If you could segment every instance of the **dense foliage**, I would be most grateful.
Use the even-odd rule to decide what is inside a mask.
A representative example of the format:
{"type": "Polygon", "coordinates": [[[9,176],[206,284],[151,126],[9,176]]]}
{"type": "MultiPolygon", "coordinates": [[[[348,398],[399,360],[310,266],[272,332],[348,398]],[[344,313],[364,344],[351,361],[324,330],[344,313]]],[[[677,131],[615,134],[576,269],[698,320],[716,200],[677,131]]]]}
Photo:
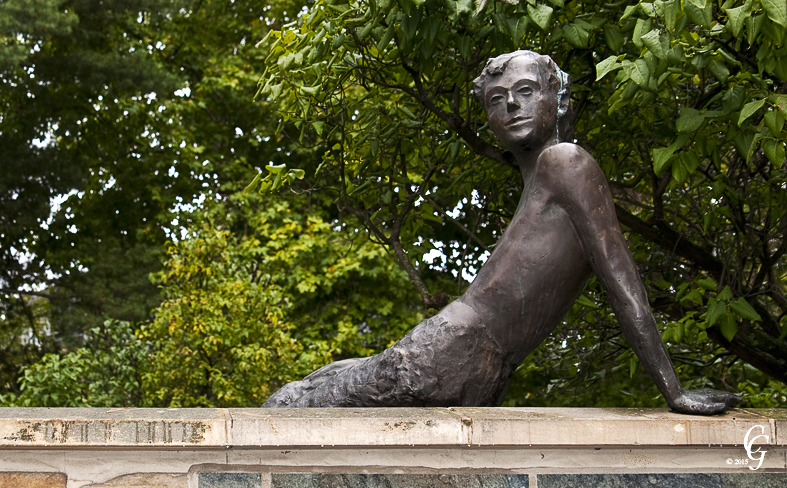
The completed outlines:
{"type": "MultiPolygon", "coordinates": [[[[276,3],[201,0],[105,0],[99,9],[92,0],[0,0],[0,165],[0,403],[30,405],[255,406],[279,385],[329,361],[378,351],[463,290],[491,251],[517,205],[521,183],[508,154],[498,148],[471,93],[472,83],[488,57],[522,47],[548,54],[571,75],[577,142],[594,154],[611,183],[621,221],[680,374],[686,383],[746,392],[749,406],[784,405],[787,376],[786,215],[787,9],[780,0],[614,2],[419,0],[326,0],[276,3]],[[261,195],[239,193],[254,175],[261,195]]],[[[511,405],[653,406],[664,404],[625,344],[600,286],[592,280],[561,328],[520,367],[507,401],[511,405]]]]}
{"type": "MultiPolygon", "coordinates": [[[[430,290],[421,278],[428,271],[423,256],[433,247],[449,250],[445,268],[458,275],[482,259],[517,203],[517,173],[506,169],[510,157],[497,148],[471,95],[471,81],[487,58],[521,47],[549,54],[573,76],[574,116],[578,143],[592,151],[612,183],[619,216],[650,291],[656,313],[665,323],[664,335],[691,381],[759,393],[761,386],[772,393],[767,402],[784,402],[781,383],[787,379],[784,234],[787,229],[784,120],[787,116],[787,13],[783,3],[771,0],[717,3],[708,1],[602,2],[492,2],[487,5],[435,0],[391,2],[326,0],[318,3],[297,22],[270,34],[267,70],[262,77],[260,95],[281,105],[284,131],[294,132],[303,144],[323,147],[323,157],[318,171],[307,171],[306,184],[334,193],[338,204],[368,229],[371,238],[392,249],[429,306],[441,290],[430,290]]],[[[560,346],[540,351],[522,370],[541,371],[552,363],[586,380],[618,370],[597,360],[623,354],[629,374],[636,374],[636,359],[626,352],[599,287],[590,285],[584,301],[602,306],[598,311],[571,314],[560,346]]],[[[277,182],[270,174],[260,190],[277,182]]]]}
{"type": "Polygon", "coordinates": [[[266,15],[279,16],[259,1],[252,9],[225,1],[116,0],[98,2],[91,0],[9,0],[0,2],[0,104],[0,167],[0,355],[0,391],[18,392],[19,367],[34,363],[42,354],[74,351],[90,338],[84,335],[109,319],[145,322],[163,297],[148,275],[162,269],[169,239],[179,237],[189,222],[189,211],[205,200],[223,200],[246,184],[258,161],[274,161],[283,145],[264,141],[269,111],[250,102],[261,54],[249,44],[267,28],[266,15]]]}

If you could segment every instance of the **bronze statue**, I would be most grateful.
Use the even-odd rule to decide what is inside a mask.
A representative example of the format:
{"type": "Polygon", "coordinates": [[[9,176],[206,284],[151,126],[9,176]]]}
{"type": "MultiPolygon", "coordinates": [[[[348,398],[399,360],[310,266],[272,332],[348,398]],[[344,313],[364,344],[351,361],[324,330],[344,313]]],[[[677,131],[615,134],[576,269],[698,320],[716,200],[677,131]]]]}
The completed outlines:
{"type": "Polygon", "coordinates": [[[475,83],[475,94],[487,112],[489,125],[500,142],[514,154],[524,180],[523,193],[514,217],[493,252],[465,294],[417,326],[399,342],[376,356],[335,362],[298,381],[287,384],[268,399],[264,407],[500,406],[515,368],[556,328],[594,272],[605,288],[624,335],[671,408],[679,413],[713,415],[740,403],[739,396],[715,390],[683,390],[663,344],[641,280],[617,221],[612,197],[601,169],[589,153],[565,140],[570,132],[569,78],[549,57],[528,51],[517,51],[490,60],[475,83]]]}

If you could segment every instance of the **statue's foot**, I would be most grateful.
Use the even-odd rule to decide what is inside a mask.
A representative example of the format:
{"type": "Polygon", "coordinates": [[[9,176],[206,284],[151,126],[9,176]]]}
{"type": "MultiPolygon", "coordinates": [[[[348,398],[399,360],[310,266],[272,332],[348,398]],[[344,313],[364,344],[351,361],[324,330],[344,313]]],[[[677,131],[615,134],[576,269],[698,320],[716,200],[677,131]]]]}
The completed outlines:
{"type": "Polygon", "coordinates": [[[309,394],[325,385],[340,373],[349,369],[369,359],[370,358],[354,358],[335,362],[323,367],[312,373],[300,381],[294,381],[287,384],[268,398],[268,400],[261,406],[264,408],[281,408],[302,407],[331,406],[343,406],[339,404],[326,403],[322,401],[315,405],[309,398],[309,394]]]}
{"type": "Polygon", "coordinates": [[[670,408],[674,411],[678,413],[694,415],[714,415],[722,413],[726,410],[736,406],[741,403],[742,399],[740,396],[727,392],[710,389],[702,389],[698,390],[684,390],[682,394],[677,398],[669,403],[670,408]]]}

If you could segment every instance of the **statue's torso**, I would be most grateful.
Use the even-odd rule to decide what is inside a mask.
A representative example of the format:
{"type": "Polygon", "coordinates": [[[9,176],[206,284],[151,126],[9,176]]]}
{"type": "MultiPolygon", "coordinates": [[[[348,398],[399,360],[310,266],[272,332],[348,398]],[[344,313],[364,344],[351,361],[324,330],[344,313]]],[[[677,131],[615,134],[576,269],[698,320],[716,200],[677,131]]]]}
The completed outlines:
{"type": "Polygon", "coordinates": [[[523,194],[521,203],[510,224],[494,251],[460,301],[473,308],[506,353],[513,354],[516,362],[521,361],[555,328],[581,292],[591,270],[581,244],[568,213],[557,202],[554,192],[562,190],[549,187],[542,173],[550,169],[541,163],[534,177],[530,190],[523,194]]]}

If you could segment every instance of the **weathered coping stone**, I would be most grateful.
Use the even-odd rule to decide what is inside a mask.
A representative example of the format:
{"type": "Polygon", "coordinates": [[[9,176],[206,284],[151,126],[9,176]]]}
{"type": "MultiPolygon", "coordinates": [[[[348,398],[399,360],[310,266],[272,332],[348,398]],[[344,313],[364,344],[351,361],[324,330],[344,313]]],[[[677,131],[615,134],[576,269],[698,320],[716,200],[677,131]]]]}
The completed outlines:
{"type": "Polygon", "coordinates": [[[736,409],[717,417],[686,416],[659,409],[507,408],[252,409],[136,409],[0,408],[0,487],[177,487],[188,488],[301,486],[305,487],[336,486],[429,486],[437,480],[445,486],[552,486],[607,486],[612,477],[628,476],[621,486],[654,482],[643,475],[666,476],[661,482],[703,488],[707,476],[724,477],[723,486],[787,486],[787,409],[736,409]],[[756,473],[742,443],[750,430],[751,450],[767,451],[756,473]]]}
{"type": "Polygon", "coordinates": [[[707,417],[682,415],[659,409],[529,408],[440,408],[294,409],[152,409],[132,408],[110,409],[60,408],[0,408],[0,449],[29,448],[61,449],[86,447],[119,448],[166,447],[218,448],[343,447],[429,447],[638,446],[742,446],[745,433],[754,426],[763,426],[755,433],[766,435],[756,439],[754,445],[787,446],[787,409],[736,409],[721,416],[707,417]]]}

